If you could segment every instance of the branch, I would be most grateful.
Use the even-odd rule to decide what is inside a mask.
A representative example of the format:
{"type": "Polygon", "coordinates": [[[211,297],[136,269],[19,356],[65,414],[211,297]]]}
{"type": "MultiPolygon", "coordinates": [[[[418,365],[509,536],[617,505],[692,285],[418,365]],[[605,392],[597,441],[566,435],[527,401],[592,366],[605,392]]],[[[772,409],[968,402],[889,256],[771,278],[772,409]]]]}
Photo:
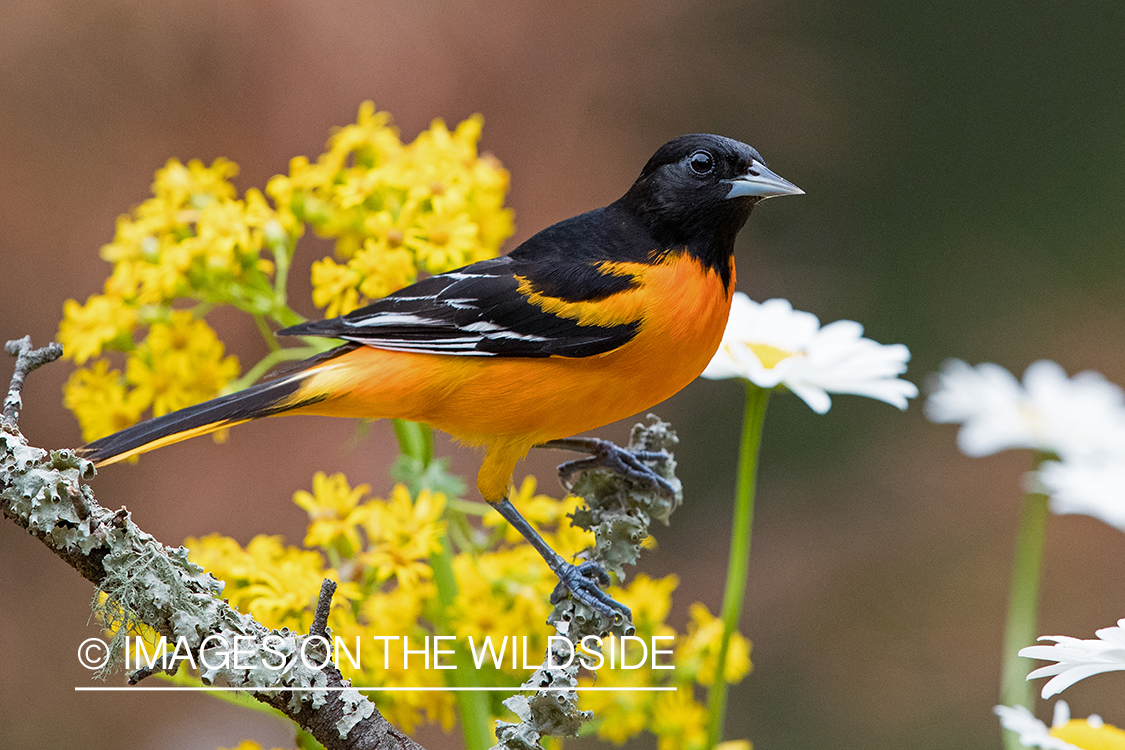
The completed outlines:
{"type": "MultiPolygon", "coordinates": [[[[220,600],[223,584],[187,559],[187,549],[166,547],[134,525],[127,510],[110,511],[97,502],[87,482],[95,477],[94,465],[71,450],[46,451],[29,445],[16,426],[23,380],[28,372],[62,354],[57,344],[32,352],[29,337],[6,345],[17,361],[0,424],[0,510],[108,595],[100,610],[116,618],[122,639],[131,626],[142,622],[177,644],[186,643],[206,685],[218,681],[240,688],[294,720],[329,750],[423,750],[421,746],[394,728],[361,693],[350,686],[324,652],[323,641],[333,585],[323,586],[312,636],[271,630],[220,600]],[[242,660],[226,660],[232,644],[239,644],[242,660]],[[297,692],[281,692],[276,688],[304,688],[297,692]]],[[[134,682],[154,672],[147,668],[131,675],[134,682]]]]}
{"type": "Polygon", "coordinates": [[[22,404],[21,392],[24,380],[27,374],[42,365],[57,359],[62,355],[63,349],[60,344],[53,342],[46,347],[32,351],[30,335],[21,339],[8,341],[5,345],[6,351],[17,359],[9,390],[3,404],[2,426],[6,429],[15,429],[22,404]]]}

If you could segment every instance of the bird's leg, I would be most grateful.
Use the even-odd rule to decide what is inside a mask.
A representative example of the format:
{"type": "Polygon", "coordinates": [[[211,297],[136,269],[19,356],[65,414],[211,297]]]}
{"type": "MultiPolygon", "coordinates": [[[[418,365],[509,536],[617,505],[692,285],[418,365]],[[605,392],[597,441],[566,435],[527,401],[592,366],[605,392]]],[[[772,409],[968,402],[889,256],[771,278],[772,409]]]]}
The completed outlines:
{"type": "Polygon", "coordinates": [[[603,591],[601,587],[610,585],[610,578],[595,561],[587,561],[576,565],[568,562],[555,552],[519,512],[508,499],[489,503],[536,549],[560,580],[551,597],[552,605],[562,599],[565,592],[569,591],[572,597],[589,607],[608,616],[615,622],[631,622],[631,612],[628,607],[615,600],[603,591]]]}
{"type": "Polygon", "coordinates": [[[648,484],[658,491],[669,496],[674,496],[676,491],[670,483],[642,461],[662,461],[670,458],[666,451],[630,451],[604,439],[583,437],[572,437],[553,440],[540,444],[535,447],[566,450],[589,454],[588,458],[572,460],[558,466],[560,481],[569,489],[572,484],[571,479],[577,472],[592,468],[605,468],[632,479],[648,484]]]}

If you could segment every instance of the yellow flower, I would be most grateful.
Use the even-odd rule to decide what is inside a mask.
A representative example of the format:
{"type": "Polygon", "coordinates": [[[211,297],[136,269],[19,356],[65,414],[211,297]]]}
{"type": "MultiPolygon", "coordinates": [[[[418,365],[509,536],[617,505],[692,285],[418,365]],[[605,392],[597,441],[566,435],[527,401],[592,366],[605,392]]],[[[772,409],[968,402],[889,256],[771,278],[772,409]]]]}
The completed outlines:
{"type": "Polygon", "coordinates": [[[293,235],[303,229],[307,208],[305,198],[305,193],[327,182],[321,178],[329,176],[330,172],[324,168],[314,170],[307,157],[299,156],[290,160],[288,175],[275,175],[267,181],[265,192],[273,201],[278,211],[279,219],[286,231],[293,235]]]}
{"type": "Polygon", "coordinates": [[[598,737],[618,745],[624,743],[649,727],[656,693],[651,691],[631,690],[627,688],[652,687],[650,670],[645,669],[629,670],[609,668],[609,657],[607,649],[605,655],[606,660],[596,679],[585,675],[579,679],[582,687],[599,686],[610,686],[624,688],[619,690],[594,691],[579,693],[581,709],[593,711],[598,737]]]}
{"type": "MultiPolygon", "coordinates": [[[[423,688],[428,690],[410,690],[393,693],[380,708],[389,722],[406,733],[412,733],[423,720],[433,723],[440,723],[447,732],[452,728],[456,720],[453,692],[435,689],[445,687],[443,670],[424,669],[420,663],[407,670],[395,669],[386,681],[386,687],[423,688]]],[[[410,658],[417,660],[425,658],[419,655],[410,658]]],[[[411,648],[420,647],[419,643],[412,643],[411,648]]],[[[383,654],[379,653],[379,662],[381,667],[383,654]]],[[[400,656],[398,666],[403,665],[400,656]]]]}
{"type": "Polygon", "coordinates": [[[247,221],[243,203],[239,201],[211,201],[199,212],[195,226],[196,236],[182,243],[192,249],[189,256],[192,261],[199,259],[206,270],[237,275],[241,269],[242,258],[247,255],[256,257],[261,247],[261,232],[253,232],[247,221]]]}
{"type": "Polygon", "coordinates": [[[238,174],[238,165],[224,158],[217,158],[209,168],[195,158],[186,165],[174,158],[169,160],[157,173],[152,187],[154,195],[172,205],[187,205],[200,202],[199,195],[217,198],[233,198],[236,190],[229,180],[238,174]]]}
{"type": "MultiPolygon", "coordinates": [[[[377,590],[367,595],[360,604],[355,634],[360,634],[363,652],[361,675],[346,665],[340,665],[357,684],[380,687],[420,687],[435,688],[444,686],[445,671],[424,668],[425,657],[421,654],[410,655],[408,668],[404,668],[403,636],[409,637],[411,651],[421,650],[426,635],[433,635],[419,623],[423,608],[436,599],[436,589],[431,583],[410,587],[399,586],[389,591],[377,590]]],[[[451,694],[434,691],[420,692],[392,692],[371,694],[381,711],[393,722],[405,731],[411,731],[421,722],[440,722],[448,731],[455,721],[454,705],[451,694]]],[[[351,643],[354,639],[353,632],[340,630],[340,634],[351,643]]],[[[448,663],[449,657],[443,656],[443,663],[448,663]]],[[[448,641],[441,648],[448,647],[448,641]]]]}
{"type": "Polygon", "coordinates": [[[474,262],[494,257],[499,254],[500,248],[504,241],[515,232],[514,217],[514,212],[499,205],[487,208],[470,205],[470,216],[477,225],[479,243],[469,262],[474,262]]]}
{"type": "Polygon", "coordinates": [[[78,364],[83,364],[89,359],[100,354],[106,345],[129,336],[137,324],[138,318],[136,309],[128,305],[118,297],[106,295],[91,295],[84,306],[71,298],[64,303],[64,316],[57,335],[64,348],[64,354],[78,364]]]}
{"type": "MultiPolygon", "coordinates": [[[[244,550],[235,540],[215,534],[200,538],[188,538],[184,543],[189,550],[190,559],[227,583],[223,596],[240,611],[252,613],[262,624],[272,628],[287,627],[305,633],[311,625],[322,581],[326,578],[338,578],[335,570],[324,567],[323,559],[318,552],[286,546],[280,536],[255,536],[244,550]]],[[[340,582],[329,623],[334,629],[341,619],[351,618],[350,607],[342,605],[344,601],[354,601],[362,597],[361,589],[353,583],[340,582]]]]}
{"type": "Polygon", "coordinates": [[[329,140],[328,160],[342,165],[350,155],[354,158],[358,166],[369,168],[394,158],[401,152],[402,147],[397,130],[391,124],[391,117],[389,113],[376,111],[374,104],[370,101],[364,101],[360,106],[356,123],[339,128],[329,140]]]}
{"type": "MultiPolygon", "coordinates": [[[[418,632],[420,618],[427,603],[436,596],[436,589],[432,583],[424,583],[413,587],[395,587],[389,591],[377,590],[368,595],[360,604],[360,614],[369,631],[377,635],[396,635],[413,634],[418,632]]],[[[399,650],[399,664],[403,661],[399,650]]]]}
{"type": "Polygon", "coordinates": [[[478,243],[478,228],[465,211],[456,213],[442,214],[431,213],[420,216],[415,226],[406,232],[404,244],[414,252],[423,268],[430,273],[443,273],[468,264],[478,243]]]}
{"type": "Polygon", "coordinates": [[[142,281],[142,269],[145,263],[128,258],[116,262],[114,269],[104,285],[105,294],[112,297],[118,297],[124,300],[136,301],[140,292],[142,281]]]}
{"type": "MultiPolygon", "coordinates": [[[[701,685],[708,686],[714,683],[716,675],[717,654],[722,633],[722,621],[712,615],[704,604],[697,602],[690,606],[689,611],[691,619],[686,637],[677,645],[675,659],[678,670],[692,676],[701,685]]],[[[751,670],[750,652],[751,643],[737,632],[733,632],[729,642],[724,675],[726,681],[733,684],[742,680],[751,670]]]]}
{"type": "Polygon", "coordinates": [[[195,320],[189,311],[172,311],[169,322],[159,322],[152,325],[147,338],[128,358],[125,379],[152,403],[154,417],[215,397],[227,383],[238,375],[239,370],[237,356],[223,357],[225,348],[205,320],[195,320]]]}
{"type": "MultiPolygon", "coordinates": [[[[548,599],[558,580],[544,564],[536,551],[526,543],[515,547],[471,555],[466,553],[456,555],[453,562],[459,595],[450,612],[456,635],[463,640],[471,636],[478,642],[490,634],[494,640],[506,637],[528,635],[528,647],[531,653],[541,653],[546,647],[546,632],[542,626],[551,610],[548,599]]],[[[511,670],[508,662],[504,670],[511,670]]]]}
{"type": "Polygon", "coordinates": [[[72,373],[64,387],[64,403],[76,416],[82,429],[83,439],[87,442],[103,437],[135,424],[149,404],[144,394],[128,391],[120,370],[110,370],[108,361],[103,359],[96,362],[92,368],[82,368],[72,373]]]}
{"type": "Polygon", "coordinates": [[[397,213],[404,206],[406,193],[402,186],[401,165],[391,163],[369,168],[361,167],[350,168],[342,173],[339,184],[333,186],[334,192],[333,201],[342,209],[365,209],[370,211],[389,210],[397,213]]]}
{"type": "Polygon", "coordinates": [[[441,539],[445,532],[445,522],[440,520],[446,501],[444,494],[423,489],[413,502],[405,485],[399,484],[394,487],[390,500],[371,503],[370,512],[364,521],[371,548],[361,557],[364,563],[374,569],[380,581],[395,576],[400,586],[412,587],[433,575],[428,563],[429,556],[441,549],[441,539]]]}
{"type": "Polygon", "coordinates": [[[326,307],[325,314],[328,318],[346,314],[359,307],[357,287],[362,275],[352,266],[338,264],[330,258],[325,258],[313,263],[311,276],[313,288],[313,303],[319,307],[326,307]]]}
{"type": "Polygon", "coordinates": [[[706,723],[708,715],[705,707],[694,700],[690,689],[682,688],[674,692],[660,693],[655,702],[651,731],[658,736],[658,750],[704,750],[706,743],[706,723]]]}
{"type": "Polygon", "coordinates": [[[280,219],[278,212],[271,208],[262,191],[256,188],[250,188],[245,192],[242,207],[246,225],[255,229],[278,231],[284,231],[279,225],[280,219]]]}
{"type": "Polygon", "coordinates": [[[366,511],[360,505],[360,501],[371,489],[366,483],[351,489],[344,474],[337,473],[330,476],[317,471],[313,478],[313,493],[301,490],[293,495],[294,502],[308,513],[310,522],[304,544],[309,547],[327,547],[333,544],[341,544],[341,554],[349,558],[361,545],[357,527],[363,522],[366,511]]]}
{"type": "Polygon", "coordinates": [[[393,248],[384,240],[369,239],[365,240],[363,246],[348,263],[350,267],[360,272],[362,279],[359,285],[359,291],[368,299],[381,298],[410,284],[416,279],[417,271],[412,254],[404,248],[393,248]]]}
{"type": "Polygon", "coordinates": [[[133,269],[139,284],[136,301],[142,305],[158,305],[173,299],[182,293],[187,291],[188,281],[185,274],[190,262],[190,256],[184,247],[170,245],[158,251],[158,255],[151,261],[137,263],[133,269]]]}

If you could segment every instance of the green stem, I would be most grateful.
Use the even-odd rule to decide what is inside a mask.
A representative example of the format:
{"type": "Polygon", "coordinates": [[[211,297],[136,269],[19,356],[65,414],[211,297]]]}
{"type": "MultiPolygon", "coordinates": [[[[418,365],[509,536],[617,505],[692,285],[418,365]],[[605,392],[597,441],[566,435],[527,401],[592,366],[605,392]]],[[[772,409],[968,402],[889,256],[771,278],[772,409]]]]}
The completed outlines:
{"type": "Polygon", "coordinates": [[[424,467],[428,466],[433,460],[433,436],[432,429],[425,425],[415,422],[395,418],[392,422],[395,434],[400,446],[401,451],[406,455],[416,460],[424,467]]]}
{"type": "Polygon", "coordinates": [[[708,692],[708,706],[709,714],[707,747],[712,748],[721,742],[727,701],[728,686],[724,674],[731,637],[738,626],[747,583],[753,513],[761,441],[770,391],[746,381],[746,402],[741,440],[735,509],[722,614],[723,630],[718,652],[715,679],[708,692]]]}
{"type": "MultiPolygon", "coordinates": [[[[495,738],[491,728],[491,712],[488,694],[482,691],[463,690],[456,693],[466,750],[486,750],[494,745],[495,738]]],[[[438,599],[435,626],[442,632],[449,632],[448,612],[457,598],[457,584],[452,564],[453,554],[450,539],[446,536],[442,538],[442,549],[430,557],[438,599]]],[[[433,459],[433,432],[428,426],[404,420],[393,420],[394,429],[402,452],[426,467],[433,459]]],[[[463,647],[455,646],[453,662],[456,668],[446,672],[448,682],[455,687],[471,687],[474,665],[470,655],[463,647]]]]}
{"type": "MultiPolygon", "coordinates": [[[[1037,636],[1037,614],[1045,532],[1048,515],[1048,496],[1037,493],[1027,493],[1024,498],[1012,568],[1007,617],[1004,636],[1001,673],[1000,700],[1003,705],[1013,706],[1022,705],[1034,711],[1033,685],[1026,680],[1031,665],[1018,655],[1019,649],[1035,644],[1037,636]]],[[[1022,748],[1017,733],[1004,730],[1004,746],[1010,750],[1022,748]]]]}
{"type": "MultiPolygon", "coordinates": [[[[489,696],[485,691],[463,690],[456,693],[466,750],[486,750],[496,744],[493,732],[489,696]]],[[[437,589],[439,614],[437,618],[440,627],[448,626],[448,611],[457,599],[457,586],[452,564],[453,555],[449,538],[442,537],[442,551],[431,556],[435,584],[437,589]]],[[[454,649],[453,661],[456,668],[447,672],[447,678],[453,687],[474,687],[471,675],[476,672],[471,655],[464,647],[457,645],[454,649]]]]}
{"type": "Polygon", "coordinates": [[[274,285],[276,304],[277,308],[287,307],[287,282],[291,259],[294,247],[292,238],[286,235],[283,240],[279,238],[276,243],[270,243],[273,251],[275,267],[275,280],[274,285]]]}
{"type": "Polygon", "coordinates": [[[279,306],[270,312],[270,316],[279,324],[285,327],[294,326],[299,324],[305,322],[305,318],[287,306],[279,306]]]}
{"type": "Polygon", "coordinates": [[[256,313],[253,317],[257,326],[267,345],[271,352],[279,350],[281,348],[278,343],[277,338],[270,329],[264,317],[256,313]]]}

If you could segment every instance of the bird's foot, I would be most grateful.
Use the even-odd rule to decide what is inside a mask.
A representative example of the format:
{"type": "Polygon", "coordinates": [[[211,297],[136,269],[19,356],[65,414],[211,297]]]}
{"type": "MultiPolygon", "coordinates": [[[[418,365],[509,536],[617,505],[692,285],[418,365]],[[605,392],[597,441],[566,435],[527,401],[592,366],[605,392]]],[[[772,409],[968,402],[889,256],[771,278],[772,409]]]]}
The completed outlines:
{"type": "Polygon", "coordinates": [[[571,598],[597,612],[608,617],[614,625],[631,621],[631,610],[604,592],[602,588],[610,585],[611,579],[596,561],[585,561],[576,565],[568,562],[555,552],[516,509],[508,499],[491,504],[539,553],[560,580],[551,595],[551,603],[556,604],[569,594],[571,598]]]}
{"type": "Polygon", "coordinates": [[[675,496],[676,488],[644,461],[666,461],[672,457],[665,451],[631,451],[605,439],[573,437],[546,442],[536,447],[576,451],[591,454],[587,458],[568,461],[558,467],[560,481],[569,490],[573,485],[573,478],[579,472],[594,468],[604,468],[644,484],[669,497],[675,496]]]}
{"type": "Polygon", "coordinates": [[[576,565],[565,562],[555,571],[560,579],[552,594],[550,600],[551,604],[556,604],[568,595],[592,609],[610,618],[614,624],[632,622],[631,610],[608,595],[601,587],[610,585],[610,577],[595,561],[586,561],[576,565]]]}

